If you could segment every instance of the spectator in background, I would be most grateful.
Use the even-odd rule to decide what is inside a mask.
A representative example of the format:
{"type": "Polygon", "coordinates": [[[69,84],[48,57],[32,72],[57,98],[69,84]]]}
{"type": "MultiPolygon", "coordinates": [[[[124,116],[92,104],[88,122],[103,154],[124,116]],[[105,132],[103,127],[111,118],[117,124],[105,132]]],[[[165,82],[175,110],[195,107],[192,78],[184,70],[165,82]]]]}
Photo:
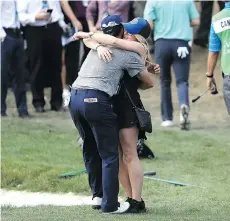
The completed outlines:
{"type": "MultiPolygon", "coordinates": [[[[204,48],[206,48],[208,43],[208,38],[210,30],[211,19],[212,17],[213,7],[214,1],[202,1],[200,2],[201,6],[201,12],[200,25],[196,33],[196,35],[194,39],[194,44],[198,45],[204,48]]],[[[224,2],[222,1],[218,1],[218,4],[221,11],[224,7],[224,2]]]]}
{"type": "Polygon", "coordinates": [[[6,103],[6,99],[8,87],[8,82],[10,70],[9,71],[10,67],[13,73],[13,82],[12,87],[15,97],[19,117],[24,118],[29,117],[27,107],[25,70],[24,53],[24,44],[20,29],[20,23],[18,19],[17,14],[16,0],[9,0],[5,1],[0,1],[0,10],[1,14],[0,18],[0,29],[1,51],[1,116],[3,117],[7,116],[6,110],[7,108],[6,103]]]}
{"type": "Polygon", "coordinates": [[[146,5],[146,1],[134,1],[132,5],[134,17],[143,17],[145,5],[146,5]]]}
{"type": "Polygon", "coordinates": [[[47,1],[35,0],[31,1],[27,0],[18,0],[18,13],[20,21],[25,28],[25,35],[27,43],[28,54],[31,76],[31,87],[33,99],[32,103],[35,108],[36,112],[44,112],[45,101],[44,98],[44,89],[46,81],[49,77],[51,80],[51,110],[56,111],[60,111],[62,106],[62,95],[61,72],[61,55],[62,51],[61,38],[62,32],[66,27],[60,5],[60,1],[47,1]],[[51,76],[45,76],[45,73],[49,74],[51,76]],[[46,65],[49,69],[48,72],[46,65]]]}
{"type": "Polygon", "coordinates": [[[215,87],[212,86],[213,83],[215,83],[214,76],[214,72],[220,51],[221,51],[221,65],[223,76],[223,90],[224,98],[229,115],[230,115],[230,59],[230,25],[229,21],[230,15],[230,1],[226,1],[224,10],[223,10],[217,14],[213,17],[211,26],[210,35],[209,49],[207,69],[207,74],[206,72],[207,80],[207,85],[208,89],[210,89],[212,94],[215,94],[215,87]]]}
{"type": "MultiPolygon", "coordinates": [[[[88,23],[86,17],[86,10],[88,6],[88,0],[76,1],[69,1],[61,0],[62,7],[64,11],[68,18],[67,21],[68,21],[68,19],[72,22],[76,23],[75,20],[76,22],[75,17],[78,21],[79,23],[80,21],[82,28],[82,29],[84,32],[88,32],[89,30],[88,23]],[[71,7],[73,13],[70,18],[69,15],[66,14],[71,12],[68,12],[64,9],[69,6],[68,5],[71,7]],[[75,19],[73,16],[72,16],[74,13],[75,19]],[[67,2],[66,4],[63,2],[67,2]]],[[[81,62],[79,57],[78,59],[80,62],[80,64],[82,64],[87,56],[89,52],[89,48],[87,48],[83,43],[84,47],[84,50],[81,62]]],[[[80,49],[80,44],[78,44],[79,46],[79,51],[80,49]]],[[[71,10],[66,9],[69,11],[71,10]]],[[[78,71],[80,68],[79,66],[78,71]]]]}
{"type": "MultiPolygon", "coordinates": [[[[76,2],[77,10],[77,17],[81,23],[83,27],[83,31],[86,32],[90,31],[89,30],[88,22],[86,16],[86,11],[88,6],[89,0],[81,0],[83,1],[78,1],[76,2]]],[[[90,51],[88,47],[85,46],[85,43],[84,45],[82,41],[83,46],[84,50],[84,52],[82,58],[80,62],[80,66],[83,64],[83,63],[89,52],[90,51]]],[[[80,69],[80,67],[79,66],[79,71],[80,69]]]]}
{"type": "MultiPolygon", "coordinates": [[[[130,11],[133,11],[133,16],[136,17],[144,17],[144,9],[147,1],[134,1],[132,5],[132,10],[130,11]]],[[[154,45],[153,36],[153,32],[152,32],[147,40],[150,50],[151,55],[153,52],[154,54],[154,45]]]]}
{"type": "Polygon", "coordinates": [[[72,36],[73,34],[78,31],[82,31],[83,29],[81,22],[77,19],[77,5],[82,2],[72,1],[60,0],[61,5],[64,12],[65,23],[68,25],[68,29],[66,31],[63,35],[62,40],[63,49],[62,54],[62,70],[61,74],[62,80],[62,90],[63,88],[62,96],[64,104],[65,102],[65,97],[70,95],[69,85],[73,85],[72,84],[77,77],[78,70],[79,66],[80,50],[80,41],[78,40],[73,41],[72,36]]]}
{"type": "Polygon", "coordinates": [[[113,14],[121,16],[122,20],[122,22],[128,22],[130,13],[129,15],[130,10],[131,2],[127,1],[111,0],[99,1],[95,0],[91,0],[87,8],[87,11],[86,15],[90,31],[94,32],[98,30],[100,30],[100,25],[103,18],[111,14],[112,15],[113,14]]]}
{"type": "Polygon", "coordinates": [[[190,61],[191,45],[188,44],[192,39],[192,30],[191,26],[195,26],[199,25],[199,15],[193,1],[192,0],[184,1],[168,1],[148,0],[145,9],[144,16],[151,24],[153,28],[153,21],[154,23],[154,31],[155,49],[156,63],[160,65],[161,69],[160,73],[161,91],[161,104],[162,126],[166,127],[173,126],[173,109],[171,91],[171,65],[174,68],[180,107],[180,121],[181,129],[189,129],[190,122],[189,119],[189,95],[188,91],[189,87],[189,77],[190,61]]]}

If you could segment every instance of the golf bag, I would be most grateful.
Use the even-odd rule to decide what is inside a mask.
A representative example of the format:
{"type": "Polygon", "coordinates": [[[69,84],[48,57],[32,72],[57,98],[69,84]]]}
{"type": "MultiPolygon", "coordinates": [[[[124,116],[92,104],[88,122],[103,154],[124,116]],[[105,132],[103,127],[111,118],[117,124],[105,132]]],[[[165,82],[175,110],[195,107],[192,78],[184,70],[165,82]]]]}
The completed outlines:
{"type": "Polygon", "coordinates": [[[150,159],[154,159],[155,157],[155,156],[151,149],[144,143],[144,139],[139,139],[137,143],[137,149],[138,157],[141,159],[146,158],[150,159]]]}

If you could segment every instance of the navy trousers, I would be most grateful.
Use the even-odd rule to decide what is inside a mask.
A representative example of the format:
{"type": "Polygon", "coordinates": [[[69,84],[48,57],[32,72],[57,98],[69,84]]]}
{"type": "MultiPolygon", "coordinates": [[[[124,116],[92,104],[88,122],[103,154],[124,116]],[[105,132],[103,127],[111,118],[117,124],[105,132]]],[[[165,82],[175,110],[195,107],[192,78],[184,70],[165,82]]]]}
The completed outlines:
{"type": "Polygon", "coordinates": [[[100,91],[90,89],[90,90],[71,90],[70,108],[70,112],[73,120],[84,142],[83,147],[83,156],[89,180],[89,183],[93,196],[102,197],[102,212],[111,212],[117,210],[118,204],[119,181],[118,180],[119,163],[118,154],[119,132],[117,124],[117,119],[112,107],[109,96],[105,93],[100,91]]]}
{"type": "Polygon", "coordinates": [[[163,121],[168,120],[173,120],[173,110],[171,90],[171,66],[173,66],[175,74],[178,96],[180,105],[185,104],[189,106],[189,82],[190,58],[191,49],[189,46],[187,41],[180,40],[164,39],[160,39],[155,42],[155,49],[156,63],[160,65],[161,69],[160,73],[161,91],[161,113],[163,121]],[[178,47],[187,47],[189,54],[184,58],[180,58],[177,53],[178,47]]]}
{"type": "Polygon", "coordinates": [[[25,81],[26,81],[25,77],[24,46],[23,40],[20,35],[15,33],[11,35],[7,33],[7,36],[1,44],[1,113],[6,113],[7,106],[6,105],[6,99],[8,87],[9,71],[10,67],[13,74],[13,78],[12,87],[15,97],[18,113],[22,114],[27,112],[26,86],[25,81]]]}

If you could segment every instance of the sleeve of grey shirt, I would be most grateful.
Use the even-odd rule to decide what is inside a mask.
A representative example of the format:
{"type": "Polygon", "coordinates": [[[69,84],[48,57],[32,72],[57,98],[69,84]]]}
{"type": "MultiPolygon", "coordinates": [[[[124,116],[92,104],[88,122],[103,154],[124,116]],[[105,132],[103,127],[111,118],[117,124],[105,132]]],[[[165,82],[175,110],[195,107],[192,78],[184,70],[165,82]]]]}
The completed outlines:
{"type": "Polygon", "coordinates": [[[140,73],[146,70],[146,68],[142,59],[137,53],[131,52],[127,52],[126,59],[124,59],[125,63],[124,64],[124,68],[128,73],[131,77],[135,77],[136,76],[140,73]]]}

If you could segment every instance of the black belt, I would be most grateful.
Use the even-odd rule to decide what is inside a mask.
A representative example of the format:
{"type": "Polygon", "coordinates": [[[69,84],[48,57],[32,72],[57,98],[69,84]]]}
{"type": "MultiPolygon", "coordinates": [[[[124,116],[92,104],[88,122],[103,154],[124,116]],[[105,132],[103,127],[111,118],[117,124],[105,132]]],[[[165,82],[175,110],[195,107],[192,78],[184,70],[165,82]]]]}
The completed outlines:
{"type": "Polygon", "coordinates": [[[71,88],[71,92],[72,91],[76,94],[87,93],[85,94],[92,92],[90,91],[94,91],[101,94],[106,97],[110,102],[112,98],[110,95],[103,91],[94,89],[87,89],[81,88],[75,89],[77,88],[71,88]]]}
{"type": "Polygon", "coordinates": [[[43,29],[46,29],[53,26],[58,26],[59,28],[59,26],[58,22],[52,22],[54,23],[49,23],[45,25],[41,26],[33,26],[31,27],[35,27],[43,29]]]}
{"type": "Polygon", "coordinates": [[[21,30],[18,28],[4,28],[5,31],[7,35],[19,37],[21,36],[21,30]]]}

